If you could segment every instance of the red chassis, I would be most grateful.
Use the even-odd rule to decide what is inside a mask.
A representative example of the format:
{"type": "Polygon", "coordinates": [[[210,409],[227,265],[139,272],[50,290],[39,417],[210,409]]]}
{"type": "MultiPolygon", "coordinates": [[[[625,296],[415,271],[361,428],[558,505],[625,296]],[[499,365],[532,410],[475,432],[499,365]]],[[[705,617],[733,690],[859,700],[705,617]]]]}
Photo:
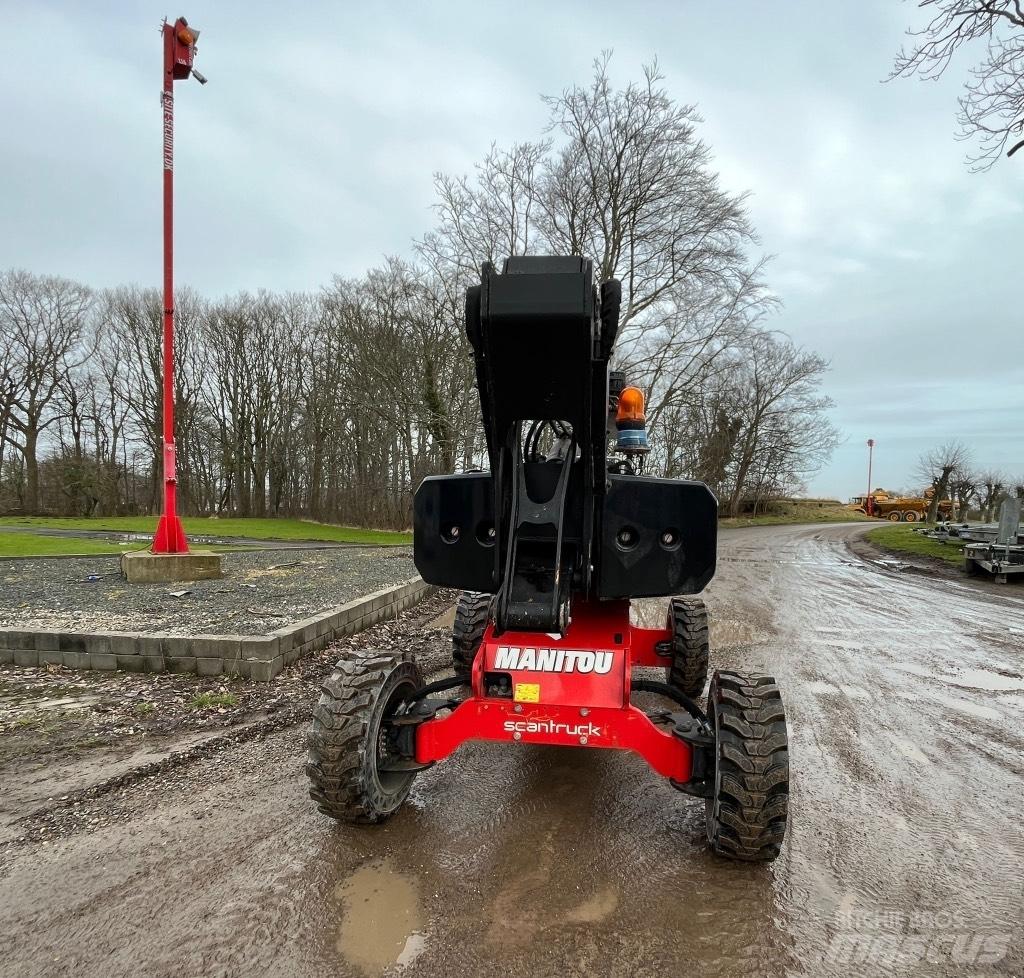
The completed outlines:
{"type": "Polygon", "coordinates": [[[429,719],[416,726],[415,761],[423,765],[444,759],[468,739],[630,750],[642,757],[659,774],[681,784],[691,780],[693,765],[692,747],[630,704],[632,669],[637,666],[665,667],[671,661],[657,650],[660,642],[665,649],[672,638],[669,628],[638,628],[629,623],[629,601],[592,603],[574,602],[572,622],[564,636],[530,632],[505,632],[495,637],[493,622],[487,628],[472,669],[472,694],[446,716],[429,719]],[[485,694],[497,679],[505,682],[502,697],[485,694]]]}

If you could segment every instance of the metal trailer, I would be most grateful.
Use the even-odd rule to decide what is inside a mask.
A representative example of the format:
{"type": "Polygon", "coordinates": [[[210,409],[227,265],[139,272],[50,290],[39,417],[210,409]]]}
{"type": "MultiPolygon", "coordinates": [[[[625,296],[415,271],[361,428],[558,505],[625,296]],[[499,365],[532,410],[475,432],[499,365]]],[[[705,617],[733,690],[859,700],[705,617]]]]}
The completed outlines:
{"type": "Polygon", "coordinates": [[[1020,500],[1008,496],[1002,502],[998,527],[994,538],[966,544],[964,550],[964,567],[970,574],[982,569],[993,575],[996,583],[1007,583],[1009,575],[1024,574],[1024,546],[1021,542],[1020,529],[1020,500]]]}

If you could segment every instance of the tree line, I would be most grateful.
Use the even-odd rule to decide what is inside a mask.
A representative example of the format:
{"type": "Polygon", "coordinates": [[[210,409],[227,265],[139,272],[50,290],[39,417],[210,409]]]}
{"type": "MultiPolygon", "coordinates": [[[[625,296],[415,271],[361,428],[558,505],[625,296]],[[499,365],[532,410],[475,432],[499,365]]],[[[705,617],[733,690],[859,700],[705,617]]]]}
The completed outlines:
{"type": "MultiPolygon", "coordinates": [[[[593,259],[599,279],[618,278],[623,282],[622,325],[614,364],[648,395],[649,473],[705,480],[731,514],[798,491],[829,456],[838,439],[821,389],[827,363],[770,326],[777,304],[768,289],[743,196],[727,193],[717,180],[694,106],[678,104],[664,89],[656,64],[645,68],[642,80],[617,89],[610,83],[608,55],[601,57],[591,80],[547,99],[551,122],[542,140],[492,148],[470,176],[436,175],[436,226],[415,243],[411,258],[391,258],[359,277],[341,278],[311,293],[246,292],[213,301],[184,288],[176,295],[176,411],[180,497],[186,512],[247,516],[289,515],[376,526],[408,526],[413,491],[424,476],[483,464],[484,448],[472,361],[463,326],[463,290],[478,280],[480,263],[525,253],[581,254],[593,259]]],[[[0,276],[0,511],[89,515],[158,512],[161,488],[161,295],[138,286],[99,291],[65,279],[11,269],[0,276]]]]}
{"type": "Polygon", "coordinates": [[[939,500],[949,499],[954,505],[956,518],[962,521],[976,515],[983,523],[999,519],[999,509],[1003,499],[1008,496],[1024,499],[1024,473],[1011,474],[994,467],[976,465],[969,449],[961,442],[953,440],[931,449],[920,457],[915,472],[932,492],[928,518],[935,521],[939,500]]]}

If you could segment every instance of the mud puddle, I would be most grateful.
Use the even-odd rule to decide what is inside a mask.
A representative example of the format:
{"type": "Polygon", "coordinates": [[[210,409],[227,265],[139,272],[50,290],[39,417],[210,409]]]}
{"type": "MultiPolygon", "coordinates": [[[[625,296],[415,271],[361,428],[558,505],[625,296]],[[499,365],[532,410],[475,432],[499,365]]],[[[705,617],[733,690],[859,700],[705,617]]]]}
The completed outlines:
{"type": "Polygon", "coordinates": [[[403,967],[413,962],[426,946],[426,918],[421,904],[420,889],[416,880],[399,872],[388,859],[360,867],[336,888],[334,895],[341,905],[342,918],[337,937],[337,949],[347,961],[367,976],[377,976],[393,966],[403,967]]]}

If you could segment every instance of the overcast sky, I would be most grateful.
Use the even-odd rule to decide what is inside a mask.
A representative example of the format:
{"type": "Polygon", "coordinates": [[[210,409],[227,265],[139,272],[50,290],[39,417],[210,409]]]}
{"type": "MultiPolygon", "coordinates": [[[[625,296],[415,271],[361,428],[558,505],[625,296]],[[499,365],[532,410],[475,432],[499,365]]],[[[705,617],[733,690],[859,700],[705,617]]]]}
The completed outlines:
{"type": "Polygon", "coordinates": [[[141,0],[129,4],[2,1],[5,52],[0,60],[0,266],[68,276],[97,286],[160,281],[160,20],[183,13],[202,31],[197,65],[211,80],[205,88],[191,81],[176,87],[177,278],[211,297],[243,289],[314,290],[336,274],[358,274],[388,254],[403,254],[431,222],[433,171],[468,172],[492,143],[537,138],[547,118],[539,96],[589,79],[593,57],[613,47],[612,77],[623,84],[656,54],[673,97],[698,104],[723,182],[732,191],[747,191],[763,251],[774,256],[767,276],[784,305],[774,325],[832,360],[828,388],[845,442],[809,489],[841,499],[864,490],[867,437],[876,438],[875,484],[913,487],[915,459],[948,437],[966,441],[977,462],[1024,476],[1024,332],[1020,295],[1024,160],[1004,162],[987,174],[970,174],[963,163],[965,145],[954,140],[956,97],[972,58],[961,58],[941,83],[882,83],[907,24],[920,20],[915,6],[895,1],[760,3],[456,3],[428,2],[270,4],[196,0],[184,11],[141,0]]]}

